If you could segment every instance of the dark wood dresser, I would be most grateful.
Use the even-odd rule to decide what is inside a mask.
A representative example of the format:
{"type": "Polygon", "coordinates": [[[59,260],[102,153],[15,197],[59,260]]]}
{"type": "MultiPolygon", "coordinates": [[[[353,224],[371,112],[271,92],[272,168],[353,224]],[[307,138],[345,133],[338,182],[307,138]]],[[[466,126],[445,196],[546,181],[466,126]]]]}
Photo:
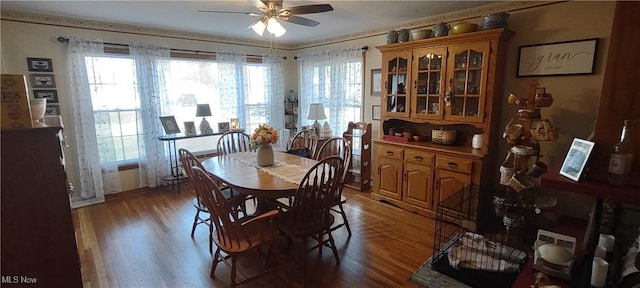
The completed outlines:
{"type": "Polygon", "coordinates": [[[1,132],[1,252],[2,287],[21,286],[34,283],[42,287],[79,287],[83,285],[71,213],[61,138],[62,126],[59,118],[47,118],[46,123],[39,124],[37,128],[1,132]]]}

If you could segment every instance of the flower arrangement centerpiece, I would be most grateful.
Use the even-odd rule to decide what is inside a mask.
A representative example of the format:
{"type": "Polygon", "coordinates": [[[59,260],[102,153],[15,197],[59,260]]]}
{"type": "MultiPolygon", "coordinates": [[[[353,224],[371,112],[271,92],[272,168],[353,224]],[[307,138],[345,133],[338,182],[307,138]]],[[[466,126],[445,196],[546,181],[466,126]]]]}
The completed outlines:
{"type": "Polygon", "coordinates": [[[263,167],[270,166],[274,164],[274,155],[272,145],[276,143],[279,137],[277,130],[271,126],[267,124],[261,124],[256,128],[252,134],[250,141],[250,145],[252,149],[256,149],[257,153],[257,165],[263,167]]]}

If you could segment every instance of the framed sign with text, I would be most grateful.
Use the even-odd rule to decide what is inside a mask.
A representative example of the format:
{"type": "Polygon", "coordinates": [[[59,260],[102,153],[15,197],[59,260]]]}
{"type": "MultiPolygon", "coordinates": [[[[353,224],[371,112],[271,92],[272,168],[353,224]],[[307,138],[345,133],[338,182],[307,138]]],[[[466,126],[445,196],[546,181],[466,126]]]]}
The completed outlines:
{"type": "Polygon", "coordinates": [[[594,74],[594,70],[596,51],[598,42],[598,38],[589,39],[541,44],[520,46],[518,60],[517,77],[527,77],[567,75],[594,74]]]}

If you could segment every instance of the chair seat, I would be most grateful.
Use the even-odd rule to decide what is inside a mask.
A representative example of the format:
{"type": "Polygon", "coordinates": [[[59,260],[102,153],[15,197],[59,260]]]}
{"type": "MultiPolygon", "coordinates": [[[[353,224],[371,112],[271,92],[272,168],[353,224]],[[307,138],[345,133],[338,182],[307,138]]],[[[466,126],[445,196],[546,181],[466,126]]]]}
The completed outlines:
{"type": "MultiPolygon", "coordinates": [[[[220,191],[231,206],[238,206],[243,203],[246,199],[246,195],[244,195],[240,193],[235,193],[230,189],[227,189],[220,191]]],[[[203,203],[200,203],[197,198],[193,200],[193,205],[197,210],[208,213],[208,210],[203,203]]]]}
{"type": "Polygon", "coordinates": [[[295,225],[291,225],[289,217],[289,210],[284,212],[280,214],[276,221],[276,225],[280,231],[284,232],[287,236],[294,237],[306,237],[315,234],[319,234],[329,229],[334,222],[334,218],[332,214],[327,214],[327,217],[320,219],[310,219],[307,221],[296,221],[301,224],[295,225]]]}
{"type": "Polygon", "coordinates": [[[242,225],[248,239],[228,239],[225,241],[221,239],[219,234],[214,234],[217,235],[214,240],[217,246],[227,253],[239,253],[253,248],[276,239],[277,235],[274,231],[269,221],[251,221],[252,218],[246,217],[244,222],[247,223],[242,225]]]}

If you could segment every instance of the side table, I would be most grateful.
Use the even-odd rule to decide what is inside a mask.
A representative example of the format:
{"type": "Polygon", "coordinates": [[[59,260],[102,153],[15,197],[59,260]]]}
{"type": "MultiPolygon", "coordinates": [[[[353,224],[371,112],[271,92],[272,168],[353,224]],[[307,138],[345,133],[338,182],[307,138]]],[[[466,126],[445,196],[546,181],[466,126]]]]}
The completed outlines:
{"type": "Polygon", "coordinates": [[[169,151],[169,161],[171,170],[170,175],[163,177],[163,180],[171,182],[172,188],[173,189],[177,188],[178,193],[180,193],[180,183],[186,179],[186,176],[180,169],[178,150],[176,143],[177,140],[187,139],[192,138],[214,136],[218,135],[222,135],[224,133],[200,134],[192,135],[188,135],[188,136],[183,133],[176,133],[174,134],[169,134],[158,137],[158,140],[167,142],[169,151]]]}

